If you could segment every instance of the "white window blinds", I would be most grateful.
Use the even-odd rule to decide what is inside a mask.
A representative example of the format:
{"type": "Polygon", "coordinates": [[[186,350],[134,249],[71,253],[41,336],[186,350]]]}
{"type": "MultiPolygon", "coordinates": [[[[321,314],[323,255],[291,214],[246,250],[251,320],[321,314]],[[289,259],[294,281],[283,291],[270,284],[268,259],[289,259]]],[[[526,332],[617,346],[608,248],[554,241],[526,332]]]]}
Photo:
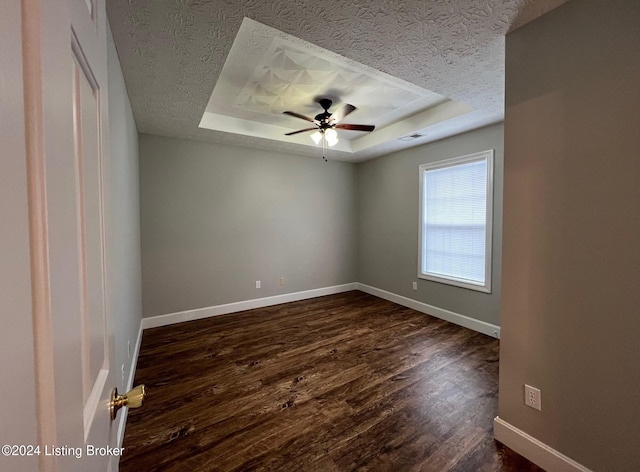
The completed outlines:
{"type": "Polygon", "coordinates": [[[484,287],[486,292],[490,290],[490,232],[491,194],[492,151],[421,166],[421,248],[420,275],[424,278],[444,279],[469,288],[484,287]]]}

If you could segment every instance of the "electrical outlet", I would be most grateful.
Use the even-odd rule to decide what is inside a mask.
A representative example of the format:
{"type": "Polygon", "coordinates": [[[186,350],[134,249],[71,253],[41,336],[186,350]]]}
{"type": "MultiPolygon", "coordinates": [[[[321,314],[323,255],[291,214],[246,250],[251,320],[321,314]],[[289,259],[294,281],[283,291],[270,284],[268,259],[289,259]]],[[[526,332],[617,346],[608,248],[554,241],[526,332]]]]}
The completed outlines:
{"type": "Polygon", "coordinates": [[[412,289],[415,291],[417,291],[418,287],[417,286],[417,282],[412,282],[412,289]]]}
{"type": "Polygon", "coordinates": [[[285,285],[285,277],[281,277],[280,280],[280,285],[283,286],[285,285]]]}
{"type": "Polygon", "coordinates": [[[256,288],[256,289],[260,289],[261,287],[261,281],[258,280],[258,282],[257,280],[255,284],[256,288]]]}
{"type": "Polygon", "coordinates": [[[535,409],[541,412],[541,391],[534,387],[524,384],[524,399],[525,405],[535,409]]]}

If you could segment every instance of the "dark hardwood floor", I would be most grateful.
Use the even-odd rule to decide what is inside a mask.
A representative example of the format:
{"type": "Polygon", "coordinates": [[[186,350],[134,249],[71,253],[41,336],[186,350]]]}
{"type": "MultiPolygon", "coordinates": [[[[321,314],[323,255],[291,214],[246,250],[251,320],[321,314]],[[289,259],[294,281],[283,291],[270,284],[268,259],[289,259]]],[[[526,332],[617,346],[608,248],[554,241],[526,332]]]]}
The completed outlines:
{"type": "Polygon", "coordinates": [[[148,396],[143,407],[129,412],[120,472],[170,471],[229,471],[252,470],[291,471],[538,471],[542,470],[492,439],[492,420],[497,415],[498,340],[357,291],[147,330],[144,333],[135,382],[146,384],[148,396]]]}

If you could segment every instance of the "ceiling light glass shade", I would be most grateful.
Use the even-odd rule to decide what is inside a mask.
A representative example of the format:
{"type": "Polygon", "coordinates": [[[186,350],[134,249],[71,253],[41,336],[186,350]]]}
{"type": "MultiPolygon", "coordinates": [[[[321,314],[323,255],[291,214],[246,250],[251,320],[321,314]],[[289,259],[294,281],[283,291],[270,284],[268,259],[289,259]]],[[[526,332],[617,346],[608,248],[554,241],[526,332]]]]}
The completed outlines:
{"type": "Polygon", "coordinates": [[[322,138],[322,134],[318,131],[317,131],[311,135],[311,138],[317,146],[318,142],[319,143],[322,138]]]}
{"type": "Polygon", "coordinates": [[[338,143],[338,141],[337,132],[333,129],[327,129],[325,132],[325,138],[329,146],[333,146],[338,143]]]}
{"type": "Polygon", "coordinates": [[[337,137],[333,140],[327,139],[327,143],[329,147],[335,146],[338,142],[339,141],[337,137]]]}

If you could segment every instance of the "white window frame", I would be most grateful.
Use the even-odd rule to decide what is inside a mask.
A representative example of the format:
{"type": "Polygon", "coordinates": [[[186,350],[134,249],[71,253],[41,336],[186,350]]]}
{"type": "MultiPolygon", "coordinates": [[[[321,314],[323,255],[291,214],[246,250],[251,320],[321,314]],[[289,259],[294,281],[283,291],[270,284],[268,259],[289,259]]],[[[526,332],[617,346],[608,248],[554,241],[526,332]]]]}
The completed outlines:
{"type": "Polygon", "coordinates": [[[458,157],[425,164],[419,166],[419,218],[418,278],[478,291],[491,294],[492,266],[493,201],[494,185],[494,149],[484,151],[458,157]],[[436,169],[474,162],[486,159],[487,164],[486,211],[485,270],[485,283],[481,284],[476,282],[444,275],[422,272],[423,263],[424,231],[424,180],[425,172],[436,169]]]}

